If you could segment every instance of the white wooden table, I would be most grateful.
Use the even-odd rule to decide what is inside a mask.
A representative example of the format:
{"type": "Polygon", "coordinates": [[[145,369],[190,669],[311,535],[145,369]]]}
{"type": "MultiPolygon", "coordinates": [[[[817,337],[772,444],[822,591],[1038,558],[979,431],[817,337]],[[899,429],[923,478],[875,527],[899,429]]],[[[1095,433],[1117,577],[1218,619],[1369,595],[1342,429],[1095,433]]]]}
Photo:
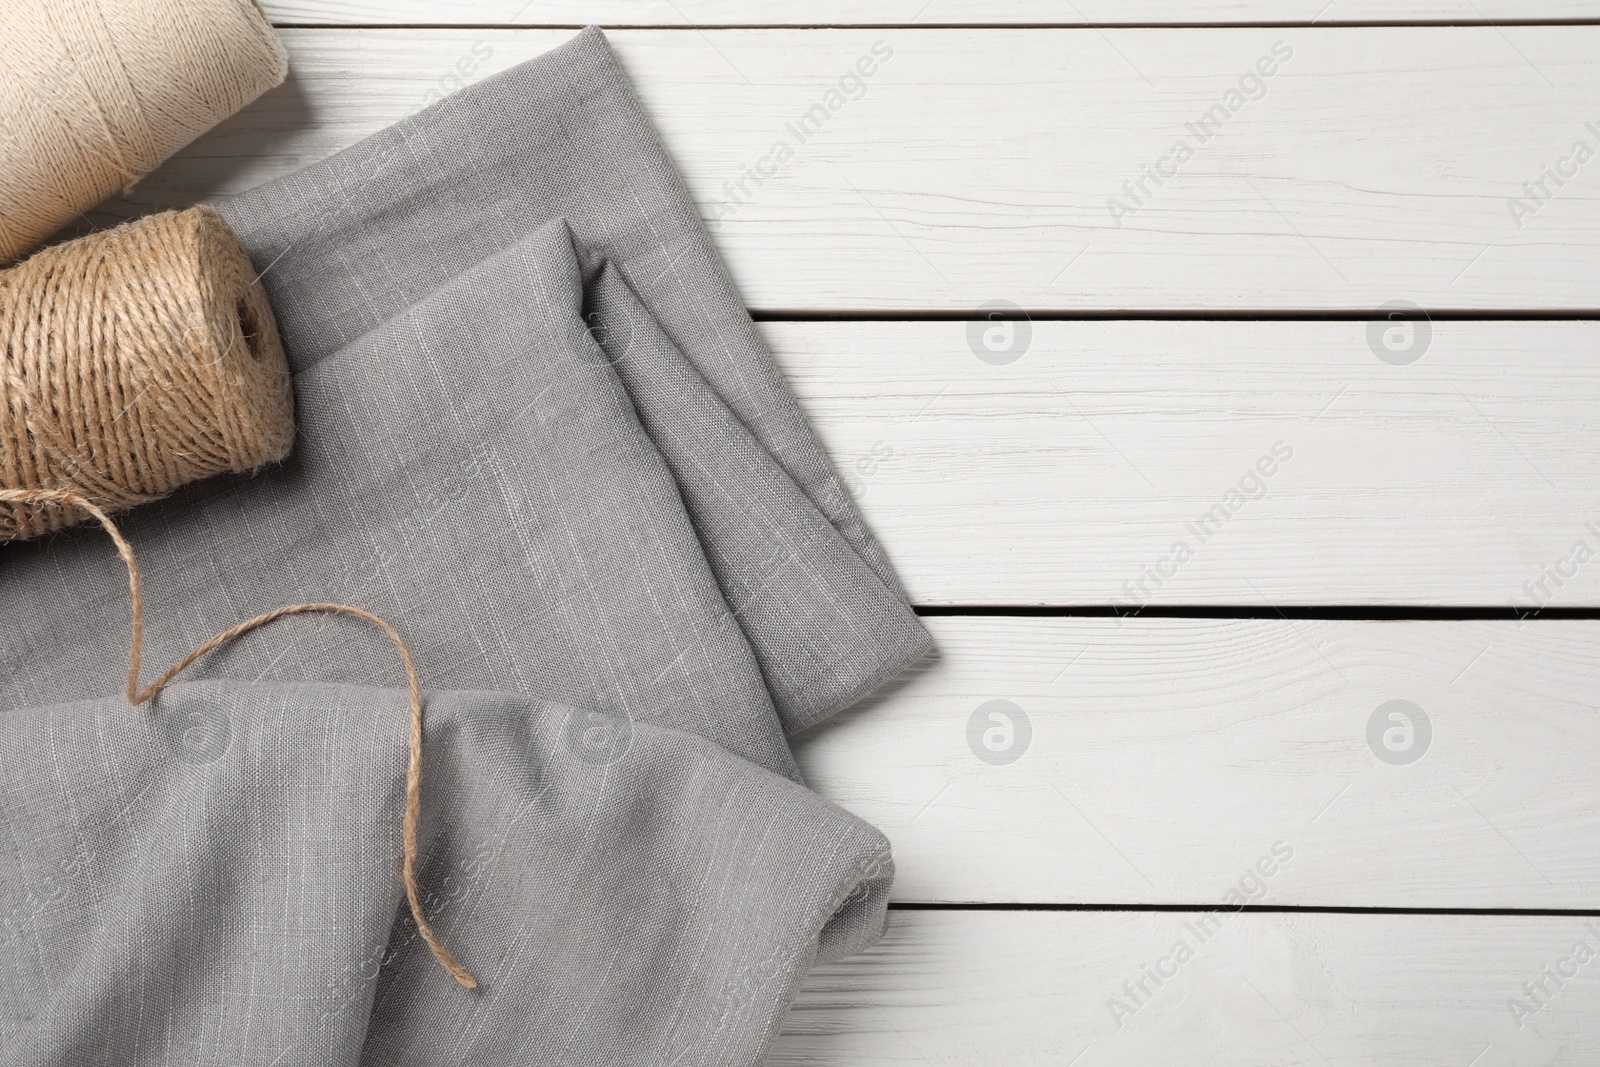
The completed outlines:
{"type": "Polygon", "coordinates": [[[772,1060],[780,1065],[1502,1065],[1600,1063],[1600,954],[1600,901],[1600,157],[1600,9],[1592,0],[551,0],[267,0],[292,52],[291,81],[167,165],[110,215],[247,187],[325,156],[467,83],[553,47],[586,22],[604,23],[797,389],[943,646],[940,665],[804,742],[799,753],[814,785],[891,835],[901,868],[890,932],[874,952],[813,973],[772,1060]],[[1427,316],[1373,325],[1372,309],[1397,301],[1427,316]],[[1030,321],[985,322],[982,306],[998,300],[1030,321]],[[875,53],[872,77],[840,80],[875,53]]]}

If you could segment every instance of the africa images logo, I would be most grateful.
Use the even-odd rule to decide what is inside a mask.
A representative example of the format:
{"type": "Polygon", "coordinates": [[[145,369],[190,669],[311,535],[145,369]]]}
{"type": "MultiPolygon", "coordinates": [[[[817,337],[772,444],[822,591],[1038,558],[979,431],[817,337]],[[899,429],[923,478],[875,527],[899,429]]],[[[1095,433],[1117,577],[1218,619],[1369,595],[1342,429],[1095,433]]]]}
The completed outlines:
{"type": "Polygon", "coordinates": [[[708,204],[707,225],[714,230],[720,229],[724,219],[734,216],[743,207],[755,199],[761,186],[780,175],[796,156],[797,150],[812,140],[832,118],[853,101],[863,99],[869,92],[869,81],[894,55],[894,48],[882,39],[875,42],[810,105],[793,119],[783,123],[784,136],[777,140],[754,163],[743,166],[738,176],[724,181],[722,189],[725,199],[708,204]]]}
{"type": "Polygon", "coordinates": [[[1375,709],[1369,718],[1366,731],[1369,748],[1380,761],[1397,766],[1409,765],[1421,759],[1430,747],[1432,735],[1431,721],[1419,706],[1409,700],[1395,699],[1386,702],[1375,709]]]}
{"type": "Polygon", "coordinates": [[[231,727],[229,717],[220,709],[196,706],[173,710],[159,719],[159,729],[174,755],[183,762],[199,765],[215,762],[225,753],[231,743],[231,727]]]}
{"type": "Polygon", "coordinates": [[[600,709],[572,707],[568,711],[564,732],[567,748],[575,756],[584,762],[602,766],[609,765],[623,757],[630,748],[633,734],[633,723],[626,715],[600,709]]]}
{"type": "Polygon", "coordinates": [[[1026,713],[1017,705],[1009,700],[995,699],[979,705],[969,717],[966,732],[969,748],[980,760],[993,765],[1007,765],[1019,759],[1026,753],[1031,741],[1031,723],[1026,713]]]}
{"type": "Polygon", "coordinates": [[[1237,79],[1236,85],[1226,90],[1218,101],[1194,120],[1185,124],[1187,136],[1177,138],[1166,154],[1141,167],[1139,177],[1123,182],[1123,197],[1108,197],[1107,207],[1112,223],[1118,228],[1122,228],[1124,219],[1136,213],[1151,201],[1160,187],[1179,176],[1182,166],[1196,158],[1201,148],[1221,131],[1230,119],[1243,110],[1249,103],[1263,99],[1269,92],[1268,79],[1277,74],[1281,65],[1293,57],[1295,51],[1287,42],[1280,39],[1237,79]]]}

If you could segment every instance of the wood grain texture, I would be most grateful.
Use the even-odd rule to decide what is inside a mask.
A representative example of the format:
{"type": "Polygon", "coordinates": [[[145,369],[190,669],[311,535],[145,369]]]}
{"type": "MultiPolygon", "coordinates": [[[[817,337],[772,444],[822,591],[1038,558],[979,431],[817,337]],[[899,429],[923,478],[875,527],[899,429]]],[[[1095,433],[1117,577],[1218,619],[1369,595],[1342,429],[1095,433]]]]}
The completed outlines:
{"type": "Polygon", "coordinates": [[[1593,322],[1439,321],[1410,328],[1416,363],[1396,366],[1377,357],[1365,321],[1142,321],[1000,323],[936,322],[763,323],[806,408],[918,601],[927,604],[1427,604],[1574,607],[1600,603],[1600,403],[1600,326],[1593,322]],[[1009,365],[985,363],[984,329],[1011,330],[1009,365]]]}
{"type": "Polygon", "coordinates": [[[942,660],[878,702],[825,727],[796,750],[811,785],[882,829],[896,846],[896,896],[903,901],[1219,905],[1238,898],[1269,905],[1437,908],[1600,908],[1600,819],[1595,770],[1600,767],[1600,622],[1342,622],[1282,619],[929,618],[942,660]],[[1369,720],[1391,700],[1411,701],[1431,725],[1431,741],[1414,728],[1410,751],[1424,754],[1405,766],[1381,761],[1368,741],[1369,720]],[[1009,700],[1013,733],[974,741],[968,730],[1001,726],[979,707],[1009,700]],[[992,747],[1021,756],[1000,765],[979,758],[992,747]]]}
{"type": "MultiPolygon", "coordinates": [[[[1121,30],[843,30],[617,31],[611,37],[717,236],[746,299],[757,309],[970,309],[995,298],[1038,309],[1355,308],[1401,299],[1429,307],[1594,309],[1600,288],[1598,162],[1576,163],[1574,144],[1599,148],[1600,27],[1121,30]],[[877,46],[893,51],[860,86],[844,79],[877,46]],[[1523,182],[1545,180],[1548,198],[1532,200],[1523,182]],[[800,144],[792,131],[809,112],[815,127],[800,144]],[[1554,187],[1542,167],[1575,174],[1554,187]],[[1158,188],[1144,174],[1148,166],[1170,174],[1158,188]],[[1258,62],[1277,73],[1254,81],[1258,62]],[[1512,217],[1513,197],[1532,213],[1512,217]],[[772,174],[755,184],[747,167],[772,174]],[[1181,138],[1193,157],[1173,155],[1181,138]]],[[[289,83],[184,152],[100,218],[250,186],[328,155],[464,83],[553,47],[567,30],[286,30],[293,70],[289,83]]]]}
{"type": "Polygon", "coordinates": [[[806,980],[769,1062],[774,1067],[946,1067],[1013,1067],[1024,1063],[1097,1067],[1203,1064],[1209,1067],[1419,1067],[1501,1067],[1599,1063],[1600,961],[1575,962],[1574,942],[1600,950],[1600,939],[1579,918],[1233,914],[1205,944],[1187,927],[1203,916],[1180,914],[895,912],[886,938],[867,954],[815,970],[806,980]],[[1123,987],[1158,965],[1175,974],[1156,987],[1131,1016],[1112,1017],[1111,998],[1132,1003],[1123,987]],[[1507,1002],[1541,979],[1551,993],[1519,1030],[1507,1002]],[[1578,974],[1559,988],[1540,972],[1559,966],[1578,974]],[[1192,945],[1187,963],[1168,962],[1180,940],[1192,945]]]}
{"type": "Polygon", "coordinates": [[[595,0],[456,0],[448,5],[432,0],[265,0],[263,5],[275,23],[379,25],[408,24],[564,26],[588,24],[681,27],[776,25],[1026,24],[1108,26],[1136,24],[1187,25],[1293,22],[1382,22],[1441,21],[1472,23],[1543,19],[1591,19],[1600,16],[1600,8],[1590,0],[1248,0],[1076,0],[1070,3],[1048,0],[871,0],[595,0]]]}
{"type": "MultiPolygon", "coordinates": [[[[1600,27],[1496,27],[1505,20],[1600,19],[1593,0],[1021,0],[1001,5],[978,0],[597,0],[266,0],[278,23],[672,27],[610,34],[749,300],[759,311],[960,311],[998,300],[1037,311],[1367,309],[1393,300],[1463,310],[1600,309],[1600,162],[1585,161],[1558,184],[1545,168],[1573,167],[1575,141],[1600,151],[1600,27]],[[856,94],[827,95],[878,41],[894,50],[856,94]],[[1258,92],[1228,96],[1279,40],[1293,51],[1258,92]],[[1311,23],[1320,28],[1106,29],[1106,25],[1311,23]],[[1324,29],[1326,22],[1452,22],[1475,28],[1324,29]],[[1074,24],[1078,29],[919,30],[915,24],[1074,24]],[[761,25],[883,25],[885,30],[714,30],[761,25]],[[761,182],[746,176],[782,143],[791,153],[761,182]],[[829,116],[803,139],[788,128],[820,104],[829,116]],[[1221,103],[1228,113],[1205,138],[1188,128],[1221,103]],[[1180,138],[1195,154],[1167,165],[1180,138]]],[[[763,325],[818,429],[923,604],[1600,604],[1600,566],[1574,546],[1600,554],[1597,323],[1434,321],[1417,362],[1384,362],[1362,322],[1132,321],[1030,322],[1023,352],[1008,363],[1004,325],[960,322],[777,322],[763,325]],[[1279,441],[1293,452],[1235,508],[1227,496],[1279,441]],[[1215,531],[1188,528],[1221,502],[1215,531]]],[[[1598,622],[1348,622],[1229,618],[930,618],[941,660],[800,742],[798,754],[813,786],[886,830],[896,847],[901,902],[1430,908],[1600,909],[1598,622]],[[1373,713],[1392,699],[1413,702],[1431,725],[1425,756],[1404,766],[1380,761],[1368,736],[1373,713]],[[996,699],[1027,749],[1011,763],[983,744],[996,699]]],[[[907,907],[873,951],[810,975],[768,1062],[779,1065],[1131,1065],[1466,1067],[1600,1062],[1600,957],[1555,983],[1579,939],[1600,950],[1600,929],[1577,916],[932,910],[907,907]]],[[[96,223],[248,187],[320,159],[455,90],[566,41],[565,29],[287,30],[291,80],[94,216],[96,223]]]]}

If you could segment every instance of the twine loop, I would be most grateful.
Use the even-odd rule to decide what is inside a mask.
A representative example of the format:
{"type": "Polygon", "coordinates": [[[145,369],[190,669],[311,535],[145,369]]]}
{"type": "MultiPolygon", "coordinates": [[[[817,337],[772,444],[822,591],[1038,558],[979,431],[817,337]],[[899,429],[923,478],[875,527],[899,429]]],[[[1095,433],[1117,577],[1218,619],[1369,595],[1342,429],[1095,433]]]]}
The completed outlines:
{"type": "Polygon", "coordinates": [[[49,509],[67,505],[78,509],[99,522],[111,539],[128,572],[132,622],[131,653],[125,693],[129,705],[140,706],[152,700],[189,666],[220,646],[269,623],[288,616],[312,613],[335,613],[362,619],[381,629],[397,648],[407,677],[410,703],[409,748],[405,810],[402,827],[403,847],[402,879],[410,911],[420,934],[436,959],[461,987],[472,990],[477,984],[468,971],[446,950],[425,917],[415,873],[422,778],[423,700],[412,654],[401,635],[385,620],[361,608],[335,603],[305,603],[277,608],[215,635],[180,659],[144,689],[139,686],[144,627],[140,572],[130,545],[107,513],[80,494],[69,490],[0,489],[0,501],[19,503],[35,509],[49,509]]]}

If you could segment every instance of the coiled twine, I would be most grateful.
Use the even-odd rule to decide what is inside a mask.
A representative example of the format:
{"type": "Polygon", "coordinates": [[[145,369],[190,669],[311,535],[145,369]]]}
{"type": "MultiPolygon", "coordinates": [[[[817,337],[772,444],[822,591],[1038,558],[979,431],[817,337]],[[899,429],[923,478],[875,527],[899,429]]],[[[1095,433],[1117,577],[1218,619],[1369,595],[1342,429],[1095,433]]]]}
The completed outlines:
{"type": "Polygon", "coordinates": [[[254,0],[5,0],[0,9],[5,44],[0,49],[0,265],[12,261],[87,208],[129,186],[187,144],[285,79],[288,61],[281,42],[254,0]]]}
{"type": "MultiPolygon", "coordinates": [[[[295,435],[290,374],[270,305],[250,261],[230,227],[214,209],[203,207],[155,215],[49,248],[0,273],[0,487],[74,490],[109,513],[163,497],[188,483],[228,471],[249,471],[287,456],[295,435]]],[[[77,510],[5,501],[0,504],[0,542],[35,537],[77,521],[77,510]]]]}

